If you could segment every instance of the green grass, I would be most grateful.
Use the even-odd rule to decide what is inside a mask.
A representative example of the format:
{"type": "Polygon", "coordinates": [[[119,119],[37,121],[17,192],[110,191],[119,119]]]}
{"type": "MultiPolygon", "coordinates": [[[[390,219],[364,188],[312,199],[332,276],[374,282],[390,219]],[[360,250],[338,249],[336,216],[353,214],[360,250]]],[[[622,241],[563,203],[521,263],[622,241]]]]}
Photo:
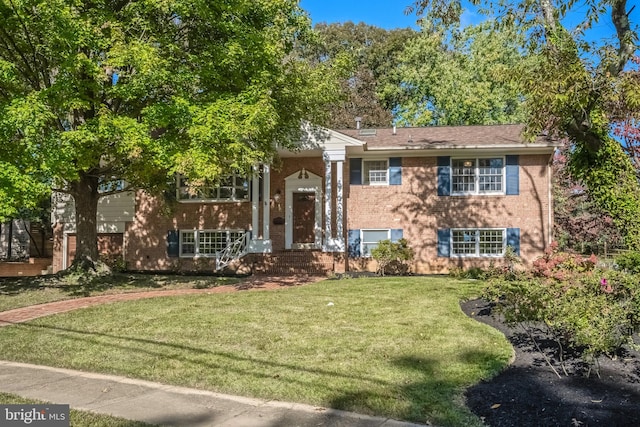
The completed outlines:
{"type": "Polygon", "coordinates": [[[463,405],[463,393],[466,388],[497,373],[508,363],[512,349],[502,334],[465,316],[459,308],[459,300],[478,294],[483,283],[439,277],[337,279],[306,286],[274,291],[158,298],[99,306],[54,316],[0,329],[0,358],[4,359],[116,374],[240,395],[299,402],[446,426],[480,425],[480,421],[463,405]]]}
{"type": "MultiPolygon", "coordinates": [[[[146,423],[128,420],[107,415],[98,414],[87,411],[82,411],[70,409],[70,427],[76,426],[81,427],[85,426],[98,427],[151,427],[152,425],[146,423]]],[[[44,404],[45,402],[36,400],[23,398],[15,395],[0,392],[0,404],[44,404]]]]}
{"type": "Polygon", "coordinates": [[[63,276],[44,276],[0,279],[0,311],[37,304],[75,298],[116,293],[133,292],[167,289],[206,288],[229,284],[237,283],[240,279],[209,276],[184,276],[128,274],[116,274],[109,276],[96,276],[87,280],[74,274],[63,276]]]}

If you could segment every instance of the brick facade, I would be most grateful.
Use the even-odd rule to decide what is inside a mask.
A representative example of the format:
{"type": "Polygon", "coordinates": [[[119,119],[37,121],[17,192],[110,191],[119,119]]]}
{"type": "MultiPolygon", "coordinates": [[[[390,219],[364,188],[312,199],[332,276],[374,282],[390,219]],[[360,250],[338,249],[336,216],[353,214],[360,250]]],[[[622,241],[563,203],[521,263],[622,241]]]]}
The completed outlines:
{"type": "MultiPolygon", "coordinates": [[[[454,267],[488,266],[490,262],[501,263],[499,258],[443,258],[437,256],[437,230],[443,228],[499,228],[516,227],[521,229],[521,257],[528,264],[540,256],[549,243],[549,214],[551,207],[549,201],[549,155],[520,156],[520,191],[518,195],[437,196],[437,157],[406,157],[402,159],[402,185],[386,186],[348,185],[346,194],[347,212],[347,229],[403,229],[403,235],[410,243],[416,254],[413,269],[414,273],[443,273],[454,267]]],[[[351,269],[372,269],[371,264],[361,261],[349,263],[351,269]]]]}
{"type": "MultiPolygon", "coordinates": [[[[485,267],[492,263],[500,264],[503,259],[494,257],[438,257],[438,230],[457,228],[482,228],[519,229],[519,252],[526,265],[541,255],[550,242],[552,215],[549,168],[553,146],[542,142],[536,152],[516,145],[519,129],[512,126],[496,127],[465,127],[450,131],[442,128],[420,129],[425,136],[419,143],[428,144],[430,132],[448,132],[460,139],[476,136],[474,152],[502,156],[514,147],[519,152],[518,161],[519,191],[517,195],[484,195],[438,196],[438,156],[442,150],[425,149],[409,151],[401,144],[415,144],[417,130],[402,130],[413,133],[405,137],[401,132],[377,135],[386,143],[395,143],[394,147],[376,146],[381,158],[401,158],[401,185],[363,185],[350,183],[350,159],[374,155],[363,147],[368,144],[377,149],[373,141],[342,148],[347,155],[343,163],[342,189],[344,206],[343,236],[336,236],[337,165],[332,162],[331,236],[325,236],[325,162],[318,150],[289,155],[271,166],[270,193],[261,197],[257,213],[258,229],[252,231],[255,237],[263,237],[263,208],[269,208],[269,231],[272,248],[275,255],[286,250],[286,215],[287,211],[286,178],[297,174],[303,169],[322,178],[323,207],[320,216],[323,241],[328,237],[342,237],[347,244],[349,230],[380,229],[402,230],[402,235],[415,251],[414,273],[444,273],[455,267],[485,267]],[[511,148],[502,151],[498,147],[501,142],[511,148]],[[493,144],[488,152],[481,144],[493,144]]],[[[170,257],[167,252],[168,232],[178,230],[252,230],[252,201],[215,203],[209,202],[174,202],[168,204],[139,190],[135,196],[135,213],[132,221],[126,221],[120,247],[129,270],[213,271],[216,261],[211,258],[170,257]]],[[[349,258],[337,252],[333,262],[335,271],[375,270],[375,266],[369,258],[349,258]]],[[[54,272],[62,267],[62,226],[54,225],[54,272]]],[[[253,262],[250,257],[236,265],[244,268],[253,262]]],[[[448,153],[456,152],[458,146],[449,146],[448,153]]],[[[264,266],[271,261],[260,259],[264,266]]]]}

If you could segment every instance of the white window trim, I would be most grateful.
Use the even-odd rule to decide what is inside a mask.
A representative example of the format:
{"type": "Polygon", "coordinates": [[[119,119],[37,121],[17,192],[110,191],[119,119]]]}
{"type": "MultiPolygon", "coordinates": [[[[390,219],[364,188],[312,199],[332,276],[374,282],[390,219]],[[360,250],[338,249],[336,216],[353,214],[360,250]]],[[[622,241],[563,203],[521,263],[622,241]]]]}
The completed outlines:
{"type": "Polygon", "coordinates": [[[390,162],[389,158],[375,157],[377,158],[363,158],[361,162],[362,174],[361,179],[362,185],[367,186],[389,186],[390,170],[390,162]],[[365,162],[378,162],[380,161],[386,161],[386,178],[384,182],[377,182],[371,183],[366,175],[365,168],[365,162]]]}
{"type": "Polygon", "coordinates": [[[451,176],[450,181],[450,194],[453,196],[463,196],[476,195],[483,196],[506,195],[506,158],[503,156],[479,156],[477,157],[459,157],[451,158],[450,163],[451,176]],[[479,176],[480,178],[479,169],[479,159],[497,159],[502,159],[502,171],[501,175],[502,179],[501,185],[502,189],[501,191],[479,191],[479,176]],[[462,192],[458,191],[454,191],[454,176],[453,171],[454,167],[452,163],[456,160],[474,160],[475,164],[474,169],[474,182],[475,192],[466,191],[462,192]]]}
{"type": "Polygon", "coordinates": [[[450,231],[450,240],[449,244],[451,257],[464,258],[499,258],[504,257],[507,245],[507,228],[480,228],[466,227],[464,228],[452,228],[450,231]],[[500,254],[480,254],[480,245],[479,232],[482,231],[502,231],[502,250],[500,254]],[[473,231],[476,233],[475,252],[474,254],[456,254],[454,250],[454,240],[453,236],[455,231],[473,231]]]}
{"type": "Polygon", "coordinates": [[[371,253],[365,254],[365,243],[378,243],[382,240],[378,240],[377,242],[364,242],[364,233],[369,231],[386,232],[387,234],[387,238],[383,240],[391,240],[391,229],[381,228],[371,228],[369,229],[360,229],[360,256],[364,258],[371,258],[371,253]]]}
{"type": "Polygon", "coordinates": [[[230,235],[235,232],[238,233],[246,233],[246,230],[242,229],[180,229],[179,232],[179,258],[215,258],[217,253],[205,254],[199,254],[199,233],[213,232],[218,233],[227,233],[227,246],[231,241],[230,235]],[[182,237],[184,233],[194,233],[194,249],[195,253],[183,254],[183,237],[182,237]]]}
{"type": "MultiPolygon", "coordinates": [[[[235,190],[240,186],[231,186],[234,197],[228,198],[191,198],[187,199],[181,198],[181,188],[187,188],[180,185],[181,176],[177,174],[176,185],[176,198],[179,203],[227,203],[250,202],[251,197],[250,186],[247,189],[247,196],[243,198],[235,198],[235,190]]],[[[250,180],[239,174],[234,173],[225,177],[227,178],[232,177],[235,179],[240,178],[244,179],[248,183],[250,180]]],[[[213,188],[217,189],[223,186],[209,186],[206,188],[213,188]]]]}

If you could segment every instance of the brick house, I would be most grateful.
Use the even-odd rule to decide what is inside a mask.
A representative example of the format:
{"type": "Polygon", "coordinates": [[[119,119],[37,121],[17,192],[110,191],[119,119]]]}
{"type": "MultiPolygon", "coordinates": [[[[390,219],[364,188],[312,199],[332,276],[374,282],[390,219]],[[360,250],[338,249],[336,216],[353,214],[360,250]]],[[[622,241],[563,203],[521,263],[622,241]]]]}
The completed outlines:
{"type": "MultiPolygon", "coordinates": [[[[99,244],[101,252],[122,260],[130,270],[215,271],[225,269],[242,272],[323,273],[374,269],[369,253],[379,240],[406,238],[416,254],[411,270],[416,273],[443,273],[454,267],[487,266],[501,261],[507,246],[512,246],[528,264],[541,255],[552,239],[553,218],[550,163],[557,144],[542,137],[528,143],[521,138],[522,125],[475,126],[309,131],[298,152],[280,151],[277,164],[256,166],[254,177],[231,176],[220,186],[192,194],[183,180],[177,179],[175,203],[167,203],[142,191],[112,195],[101,199],[98,211],[99,244]]],[[[54,227],[54,271],[66,268],[71,262],[75,247],[73,201],[56,194],[52,216],[54,227]]]]}

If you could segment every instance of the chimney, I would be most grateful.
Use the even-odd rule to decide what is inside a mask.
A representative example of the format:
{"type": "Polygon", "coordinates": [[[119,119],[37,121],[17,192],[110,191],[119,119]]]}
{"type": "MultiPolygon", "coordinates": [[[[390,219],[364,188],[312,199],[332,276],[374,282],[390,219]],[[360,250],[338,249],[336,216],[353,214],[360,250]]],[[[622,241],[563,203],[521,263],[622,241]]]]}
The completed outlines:
{"type": "Polygon", "coordinates": [[[394,135],[394,137],[397,133],[396,125],[394,121],[393,126],[392,135],[394,135]]]}
{"type": "Polygon", "coordinates": [[[359,130],[361,126],[361,122],[362,118],[358,116],[359,117],[355,117],[356,125],[356,129],[359,130]]]}

